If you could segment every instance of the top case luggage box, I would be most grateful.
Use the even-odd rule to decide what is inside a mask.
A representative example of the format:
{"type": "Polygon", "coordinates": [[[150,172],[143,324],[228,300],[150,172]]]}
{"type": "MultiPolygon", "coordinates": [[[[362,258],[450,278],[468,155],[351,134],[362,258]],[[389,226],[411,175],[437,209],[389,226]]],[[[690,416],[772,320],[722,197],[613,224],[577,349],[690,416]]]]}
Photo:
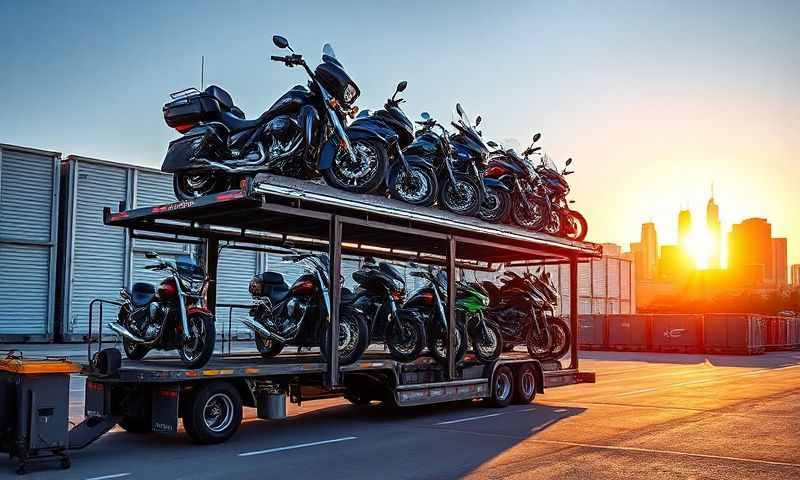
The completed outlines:
{"type": "Polygon", "coordinates": [[[218,100],[205,92],[200,93],[179,98],[164,105],[163,110],[164,118],[168,126],[174,128],[180,125],[193,125],[200,122],[217,120],[222,112],[222,108],[218,100]]]}

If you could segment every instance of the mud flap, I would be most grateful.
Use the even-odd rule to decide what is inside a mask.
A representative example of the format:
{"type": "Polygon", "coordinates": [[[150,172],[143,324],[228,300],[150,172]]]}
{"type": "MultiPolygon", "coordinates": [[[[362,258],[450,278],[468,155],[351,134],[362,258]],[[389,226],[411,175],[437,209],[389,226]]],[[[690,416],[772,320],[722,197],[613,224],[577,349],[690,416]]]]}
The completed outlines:
{"type": "Polygon", "coordinates": [[[173,435],[177,433],[177,421],[178,423],[180,388],[176,385],[165,385],[163,386],[158,386],[152,390],[152,404],[151,427],[153,432],[157,433],[173,435]]]}
{"type": "Polygon", "coordinates": [[[85,415],[88,417],[102,417],[111,414],[110,401],[110,389],[106,384],[100,383],[87,379],[85,385],[85,415]]]}

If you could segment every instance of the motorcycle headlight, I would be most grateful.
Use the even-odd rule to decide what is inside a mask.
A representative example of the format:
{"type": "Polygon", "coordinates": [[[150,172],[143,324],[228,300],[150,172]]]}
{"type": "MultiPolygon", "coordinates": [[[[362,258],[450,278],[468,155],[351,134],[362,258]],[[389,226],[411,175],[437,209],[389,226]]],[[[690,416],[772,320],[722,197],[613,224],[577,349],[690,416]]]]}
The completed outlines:
{"type": "Polygon", "coordinates": [[[343,95],[343,99],[345,103],[349,104],[355,100],[357,95],[357,91],[354,85],[352,83],[348,84],[344,91],[343,95]]]}

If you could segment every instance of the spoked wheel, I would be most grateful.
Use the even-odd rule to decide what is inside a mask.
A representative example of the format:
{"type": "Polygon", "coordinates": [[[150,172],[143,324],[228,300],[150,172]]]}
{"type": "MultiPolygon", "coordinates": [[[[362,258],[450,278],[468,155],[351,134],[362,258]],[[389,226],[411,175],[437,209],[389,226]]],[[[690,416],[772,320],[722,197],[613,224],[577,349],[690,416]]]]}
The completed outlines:
{"type": "Polygon", "coordinates": [[[194,312],[188,315],[189,334],[179,349],[179,353],[182,361],[189,368],[200,368],[208,362],[213,353],[215,338],[215,332],[214,317],[210,313],[204,312],[194,312]]]}
{"type": "Polygon", "coordinates": [[[227,188],[228,182],[218,174],[208,172],[206,173],[194,173],[190,174],[182,173],[175,173],[173,176],[173,186],[175,195],[179,200],[186,201],[195,199],[202,196],[218,192],[223,191],[227,188]]]}
{"type": "Polygon", "coordinates": [[[578,211],[569,210],[565,212],[562,221],[562,230],[561,235],[567,238],[578,241],[583,241],[587,235],[588,225],[586,219],[578,211]]]}
{"type": "Polygon", "coordinates": [[[183,424],[188,435],[197,443],[206,444],[220,443],[225,441],[235,433],[242,421],[242,401],[239,392],[231,385],[225,382],[212,382],[200,388],[186,400],[183,416],[183,424]]]}
{"type": "Polygon", "coordinates": [[[476,216],[479,212],[482,201],[481,189],[476,180],[471,177],[461,174],[455,174],[455,184],[446,176],[440,190],[439,199],[441,206],[452,213],[468,216],[476,216]]]}
{"type": "Polygon", "coordinates": [[[387,324],[385,336],[387,346],[393,359],[402,362],[410,362],[416,359],[420,354],[427,344],[424,326],[422,322],[418,321],[414,318],[406,318],[399,322],[393,319],[387,324]]]}
{"type": "MultiPolygon", "coordinates": [[[[340,314],[338,352],[340,365],[348,365],[358,360],[361,356],[368,346],[369,338],[369,330],[365,319],[362,315],[351,309],[344,309],[340,314]]],[[[328,358],[329,347],[330,343],[330,323],[326,322],[324,326],[320,331],[320,352],[324,359],[328,358]]]]}
{"type": "Polygon", "coordinates": [[[389,189],[391,197],[413,205],[429,207],[435,202],[438,185],[436,177],[430,169],[418,166],[410,166],[408,172],[403,166],[401,162],[397,162],[391,168],[389,189]]]}
{"type": "Polygon", "coordinates": [[[479,211],[479,218],[487,222],[499,224],[506,222],[509,217],[512,208],[511,201],[511,196],[507,191],[497,188],[491,187],[487,187],[486,192],[486,197],[484,198],[479,211]]]}
{"type": "Polygon", "coordinates": [[[526,200],[517,195],[513,198],[511,213],[511,217],[514,223],[528,230],[535,231],[541,231],[545,224],[545,214],[546,208],[543,201],[534,197],[528,196],[527,202],[530,206],[526,206],[526,200]]]}
{"type": "Polygon", "coordinates": [[[350,141],[355,155],[355,160],[351,158],[347,151],[340,148],[330,168],[322,172],[325,181],[330,185],[336,188],[355,193],[366,193],[371,192],[382,183],[388,162],[388,157],[385,146],[379,142],[374,140],[359,139],[350,141]]]}
{"type": "Polygon", "coordinates": [[[553,318],[548,320],[548,326],[551,331],[552,343],[550,349],[550,357],[555,360],[562,358],[566,354],[570,347],[570,329],[564,319],[560,318],[553,318]]]}
{"type": "Polygon", "coordinates": [[[485,329],[480,325],[477,326],[472,337],[472,342],[474,351],[478,359],[482,362],[489,363],[499,358],[503,351],[503,343],[502,334],[498,326],[490,322],[485,322],[485,329]]]}
{"type": "Polygon", "coordinates": [[[543,232],[553,235],[561,235],[562,231],[562,220],[561,216],[557,210],[551,210],[548,223],[544,227],[543,232]]]}
{"type": "MultiPolygon", "coordinates": [[[[447,365],[447,354],[449,342],[448,341],[447,331],[441,332],[437,331],[428,337],[429,349],[431,354],[440,364],[447,365]]],[[[467,347],[467,336],[466,329],[460,321],[456,323],[454,344],[455,348],[455,363],[458,364],[463,360],[467,347]]]]}
{"type": "Polygon", "coordinates": [[[526,338],[526,345],[529,355],[534,358],[541,359],[545,359],[550,357],[550,349],[552,345],[552,339],[548,328],[544,328],[537,332],[535,327],[531,327],[528,331],[526,338]]]}
{"type": "Polygon", "coordinates": [[[263,339],[260,335],[256,334],[255,339],[255,343],[258,351],[263,358],[272,358],[276,356],[281,352],[285,345],[272,339],[263,339]]]}

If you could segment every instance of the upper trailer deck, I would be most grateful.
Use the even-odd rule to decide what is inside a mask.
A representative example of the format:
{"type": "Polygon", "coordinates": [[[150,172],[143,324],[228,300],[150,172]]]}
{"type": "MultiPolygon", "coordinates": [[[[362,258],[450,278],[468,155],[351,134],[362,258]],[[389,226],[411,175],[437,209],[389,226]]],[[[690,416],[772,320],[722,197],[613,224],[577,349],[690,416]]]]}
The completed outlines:
{"type": "Polygon", "coordinates": [[[318,183],[274,175],[260,174],[253,180],[242,182],[241,188],[182,202],[113,212],[106,208],[104,219],[105,224],[130,228],[134,230],[198,237],[213,237],[224,240],[299,247],[314,250],[327,250],[331,221],[335,216],[342,224],[342,252],[378,256],[429,259],[431,263],[441,263],[447,254],[447,239],[455,240],[457,259],[462,262],[501,263],[515,261],[540,261],[544,263],[562,263],[574,259],[583,260],[601,255],[601,245],[574,241],[507,225],[497,225],[437,209],[412,206],[403,202],[375,195],[349,193],[318,183]]]}

